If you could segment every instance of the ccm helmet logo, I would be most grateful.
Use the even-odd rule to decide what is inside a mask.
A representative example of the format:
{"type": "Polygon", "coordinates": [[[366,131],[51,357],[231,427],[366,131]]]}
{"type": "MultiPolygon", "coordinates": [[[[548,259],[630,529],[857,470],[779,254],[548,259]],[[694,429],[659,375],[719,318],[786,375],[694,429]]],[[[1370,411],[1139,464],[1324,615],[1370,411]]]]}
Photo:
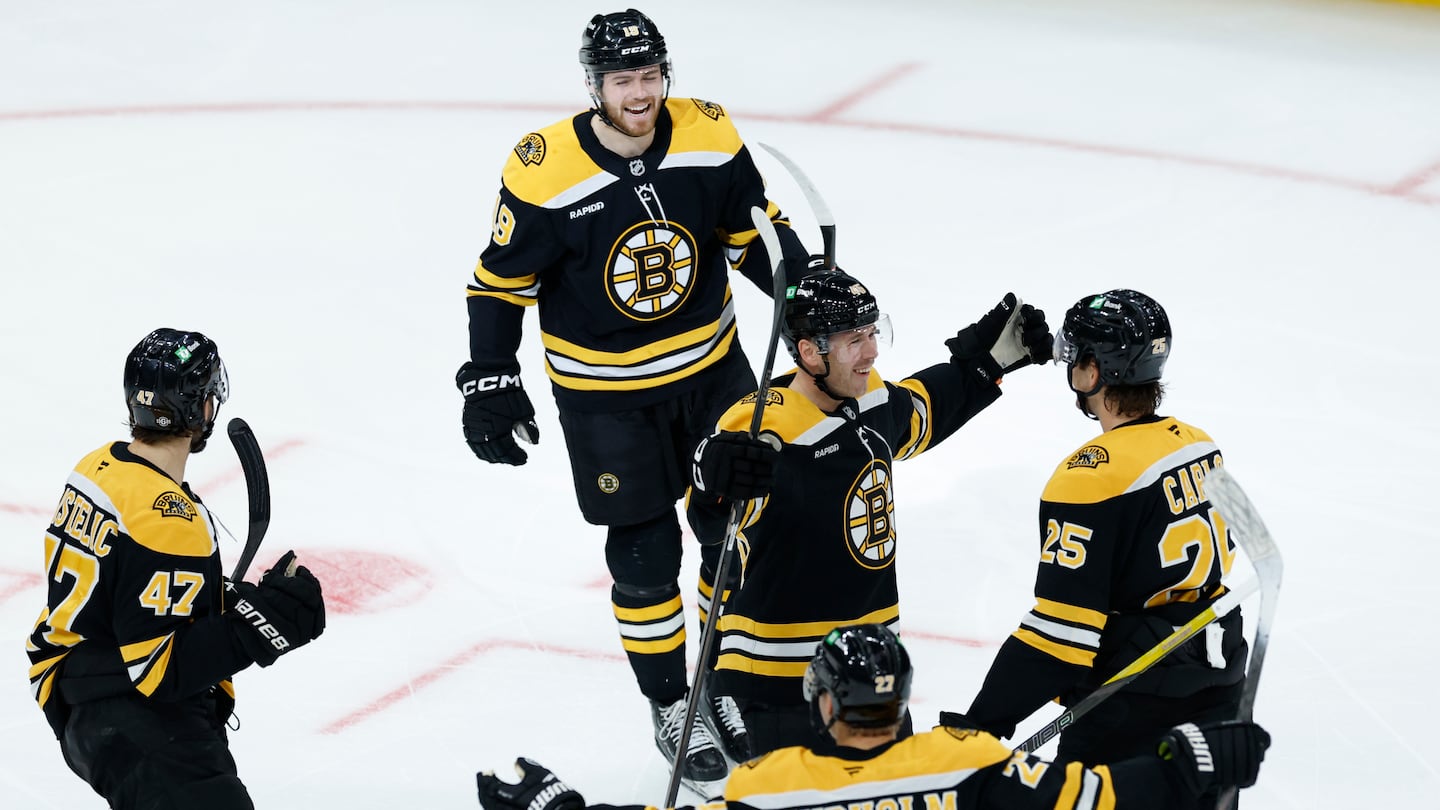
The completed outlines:
{"type": "Polygon", "coordinates": [[[522,387],[519,374],[499,374],[464,382],[461,388],[462,395],[469,395],[474,393],[498,390],[510,387],[522,387]]]}

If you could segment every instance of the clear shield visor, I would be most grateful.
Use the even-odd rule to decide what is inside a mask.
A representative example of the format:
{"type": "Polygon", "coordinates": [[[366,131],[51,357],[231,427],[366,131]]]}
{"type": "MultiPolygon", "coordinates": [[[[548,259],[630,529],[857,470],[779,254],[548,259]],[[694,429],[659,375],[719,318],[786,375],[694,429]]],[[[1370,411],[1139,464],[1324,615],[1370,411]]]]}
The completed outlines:
{"type": "Polygon", "coordinates": [[[870,350],[877,350],[881,347],[888,349],[893,342],[893,330],[888,315],[881,313],[876,322],[853,330],[849,330],[819,337],[816,342],[821,353],[829,355],[833,360],[847,365],[857,361],[870,350]]]}
{"type": "Polygon", "coordinates": [[[1077,362],[1080,356],[1080,346],[1068,338],[1066,331],[1062,325],[1056,332],[1054,336],[1054,364],[1068,367],[1077,362]]]}
{"type": "Polygon", "coordinates": [[[217,356],[216,367],[212,373],[210,387],[212,393],[216,400],[217,406],[227,401],[229,392],[228,374],[223,362],[217,356]]]}

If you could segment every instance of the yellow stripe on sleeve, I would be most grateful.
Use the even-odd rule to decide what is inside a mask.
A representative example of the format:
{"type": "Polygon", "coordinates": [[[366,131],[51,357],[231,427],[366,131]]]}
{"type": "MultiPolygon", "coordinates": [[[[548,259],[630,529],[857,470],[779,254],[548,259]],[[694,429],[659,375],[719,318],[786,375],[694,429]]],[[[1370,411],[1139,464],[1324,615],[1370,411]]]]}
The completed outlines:
{"type": "Polygon", "coordinates": [[[614,614],[618,621],[629,623],[643,623],[668,618],[683,610],[682,598],[678,595],[660,604],[639,608],[633,608],[621,607],[612,603],[614,614]]]}
{"type": "Polygon", "coordinates": [[[1106,613],[1098,611],[1074,606],[1037,597],[1035,611],[1040,614],[1076,624],[1081,624],[1100,630],[1104,629],[1107,619],[1106,613]]]}
{"type": "Polygon", "coordinates": [[[1093,667],[1095,652],[1080,649],[1049,640],[1026,628],[1021,627],[1011,634],[1018,640],[1054,658],[1068,663],[1086,667],[1093,667]]]}
{"type": "Polygon", "coordinates": [[[669,652],[681,646],[686,641],[686,631],[682,628],[671,636],[662,639],[646,640],[637,640],[621,636],[622,646],[627,652],[645,654],[659,654],[669,652]]]}

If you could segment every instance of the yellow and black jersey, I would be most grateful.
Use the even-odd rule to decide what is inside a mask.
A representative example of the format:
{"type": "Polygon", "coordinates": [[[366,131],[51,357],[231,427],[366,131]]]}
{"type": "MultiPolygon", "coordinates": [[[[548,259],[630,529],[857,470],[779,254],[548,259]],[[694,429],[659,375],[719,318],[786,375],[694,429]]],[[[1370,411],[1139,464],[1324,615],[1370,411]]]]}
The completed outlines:
{"type": "Polygon", "coordinates": [[[128,443],[116,442],[84,456],[72,472],[44,537],[47,601],[27,641],[32,694],[48,714],[60,704],[72,704],[133,690],[151,699],[173,701],[204,692],[249,663],[222,619],[223,579],[214,523],[207,509],[189,489],[130,451],[128,443]]]}
{"type": "MultiPolygon", "coordinates": [[[[1069,701],[1098,684],[1164,635],[1138,634],[1142,622],[1158,618],[1162,630],[1185,623],[1225,591],[1220,579],[1231,569],[1236,551],[1222,517],[1204,494],[1205,474],[1223,462],[1219,448],[1204,431],[1169,417],[1151,416],[1114,428],[1070,454],[1055,470],[1042,495],[1039,516],[1040,540],[1034,606],[999,652],[982,689],[967,715],[982,726],[1005,733],[1049,699],[1069,701]]],[[[1127,689],[1184,694],[1243,677],[1243,647],[1237,611],[1223,623],[1227,629],[1224,654],[1217,648],[1202,665],[1184,673],[1165,673],[1165,667],[1193,665],[1192,656],[1175,653],[1127,689]]]]}
{"type": "Polygon", "coordinates": [[[992,735],[975,730],[942,727],[867,751],[832,746],[817,751],[799,747],[784,748],[739,766],[731,773],[723,795],[728,810],[807,810],[825,807],[864,807],[879,810],[985,810],[1041,808],[1048,810],[1105,810],[1178,806],[1180,797],[1165,776],[1159,759],[1131,760],[1116,766],[1048,763],[1036,756],[1012,751],[992,735]]]}
{"type": "MultiPolygon", "coordinates": [[[[783,441],[775,488],[765,500],[750,503],[737,539],[743,565],[742,585],[730,596],[718,626],[720,634],[715,691],[775,705],[802,704],[801,679],[819,641],[838,624],[895,623],[899,616],[895,563],[898,544],[892,471],[894,463],[932,448],[999,397],[999,387],[952,365],[943,363],[895,384],[872,371],[868,391],[857,400],[845,400],[834,413],[824,413],[802,394],[785,387],[791,377],[782,377],[769,392],[761,429],[783,441]]],[[[728,520],[728,506],[692,492],[687,504],[695,531],[718,540],[728,520]]],[[[731,407],[717,424],[720,431],[748,431],[754,408],[754,394],[731,407]]]]}
{"type": "MultiPolygon", "coordinates": [[[[1130,758],[1114,764],[1087,767],[1080,763],[1050,763],[1034,755],[1012,751],[991,734],[971,729],[940,727],[868,750],[831,746],[814,750],[798,747],[780,749],[735,767],[726,783],[723,802],[696,806],[696,810],[818,810],[822,808],[867,808],[871,810],[1133,810],[1189,806],[1194,800],[1164,771],[1168,766],[1155,756],[1130,758]]],[[[591,805],[592,810],[608,810],[616,805],[591,805]]]]}
{"type": "Polygon", "coordinates": [[[513,360],[520,341],[523,307],[538,304],[546,368],[559,402],[584,410],[614,410],[642,406],[677,394],[691,377],[740,349],[727,269],[732,265],[770,294],[772,264],[753,224],[751,207],[766,211],[778,228],[787,255],[804,256],[804,249],[775,204],[767,199],[762,177],[723,107],[697,99],[671,98],[660,113],[653,145],[638,158],[624,158],[604,148],[592,130],[593,111],[582,113],[524,137],[506,162],[488,243],[468,284],[472,360],[484,367],[513,360]]]}

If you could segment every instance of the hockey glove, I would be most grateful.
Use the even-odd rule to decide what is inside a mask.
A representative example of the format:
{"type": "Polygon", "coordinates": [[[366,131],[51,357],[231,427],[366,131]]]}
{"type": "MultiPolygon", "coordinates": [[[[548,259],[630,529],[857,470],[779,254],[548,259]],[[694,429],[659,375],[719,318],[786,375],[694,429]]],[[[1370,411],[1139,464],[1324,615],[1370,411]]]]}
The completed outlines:
{"type": "Polygon", "coordinates": [[[939,725],[947,728],[977,730],[1000,738],[1007,735],[1002,735],[974,720],[964,713],[945,711],[941,711],[939,717],[939,725]]]}
{"type": "Polygon", "coordinates": [[[720,432],[704,439],[696,447],[693,458],[692,475],[694,485],[697,490],[719,497],[746,500],[763,497],[769,494],[774,486],[776,470],[780,459],[778,440],[768,434],[756,439],[743,432],[720,432]]]}
{"type": "Polygon", "coordinates": [[[258,585],[245,582],[226,581],[231,603],[226,615],[234,621],[237,635],[247,654],[263,667],[273,664],[281,655],[310,642],[324,632],[326,620],[322,591],[318,580],[305,566],[297,566],[294,551],[288,551],[262,577],[258,585]]]}
{"type": "Polygon", "coordinates": [[[1251,722],[1239,721],[1226,721],[1201,725],[1186,723],[1171,729],[1161,738],[1158,751],[1160,758],[1171,764],[1186,790],[1197,796],[1211,790],[1232,786],[1249,787],[1255,784],[1264,755],[1271,742],[1270,735],[1261,727],[1251,722]]]}
{"type": "Polygon", "coordinates": [[[534,419],[535,411],[522,385],[518,362],[492,368],[483,368],[467,361],[457,372],[456,383],[465,398],[462,420],[465,439],[475,455],[486,462],[521,466],[527,462],[528,454],[516,444],[515,435],[532,445],[538,443],[539,431],[534,419]]]}
{"type": "Polygon", "coordinates": [[[485,810],[583,810],[586,802],[579,793],[561,781],[550,771],[533,760],[524,757],[516,759],[515,768],[522,780],[518,783],[511,783],[500,780],[492,771],[481,772],[476,774],[479,802],[485,810]]]}
{"type": "Polygon", "coordinates": [[[1042,310],[1022,303],[1013,293],[1007,293],[997,306],[975,323],[959,331],[955,337],[945,341],[951,351],[952,362],[975,371],[982,379],[993,381],[1009,372],[1033,363],[1040,364],[1048,362],[1053,357],[1053,338],[1042,310]]]}

